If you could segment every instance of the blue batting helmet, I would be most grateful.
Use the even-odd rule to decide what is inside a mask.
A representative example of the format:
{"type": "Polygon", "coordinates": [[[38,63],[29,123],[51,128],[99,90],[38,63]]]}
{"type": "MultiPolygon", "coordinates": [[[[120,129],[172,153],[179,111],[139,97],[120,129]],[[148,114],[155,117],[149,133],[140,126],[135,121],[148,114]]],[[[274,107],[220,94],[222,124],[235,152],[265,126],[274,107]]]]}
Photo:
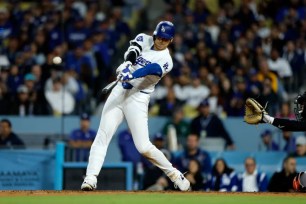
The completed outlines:
{"type": "Polygon", "coordinates": [[[159,37],[167,39],[171,39],[173,38],[175,33],[175,29],[173,23],[172,23],[168,21],[161,21],[156,27],[155,32],[154,30],[153,35],[159,37]]]}

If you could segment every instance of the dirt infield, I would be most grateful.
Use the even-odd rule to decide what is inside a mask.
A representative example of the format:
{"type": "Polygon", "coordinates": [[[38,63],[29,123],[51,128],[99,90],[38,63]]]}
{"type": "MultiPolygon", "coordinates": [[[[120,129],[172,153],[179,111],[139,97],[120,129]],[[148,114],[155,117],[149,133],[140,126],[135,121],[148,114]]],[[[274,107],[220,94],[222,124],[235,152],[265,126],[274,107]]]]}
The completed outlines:
{"type": "MultiPolygon", "coordinates": [[[[144,194],[151,193],[148,191],[95,191],[91,192],[77,191],[65,190],[61,191],[45,190],[29,191],[31,190],[27,191],[0,191],[0,197],[23,196],[57,196],[78,195],[82,194],[87,195],[119,194],[144,194]]],[[[247,193],[243,192],[205,192],[197,191],[191,192],[165,191],[152,191],[152,193],[178,194],[191,194],[198,195],[196,194],[211,195],[232,195],[265,196],[278,196],[293,197],[297,196],[301,197],[302,196],[306,198],[306,193],[284,193],[262,192],[247,193]]]]}

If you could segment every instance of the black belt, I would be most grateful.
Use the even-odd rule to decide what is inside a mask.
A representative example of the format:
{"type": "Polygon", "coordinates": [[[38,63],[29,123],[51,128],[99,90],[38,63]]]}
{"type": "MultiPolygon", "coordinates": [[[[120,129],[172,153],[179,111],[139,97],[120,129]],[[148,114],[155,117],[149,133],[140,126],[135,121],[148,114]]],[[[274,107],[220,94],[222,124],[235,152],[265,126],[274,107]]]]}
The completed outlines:
{"type": "Polygon", "coordinates": [[[142,93],[146,94],[150,94],[150,93],[143,91],[139,91],[142,93]]]}

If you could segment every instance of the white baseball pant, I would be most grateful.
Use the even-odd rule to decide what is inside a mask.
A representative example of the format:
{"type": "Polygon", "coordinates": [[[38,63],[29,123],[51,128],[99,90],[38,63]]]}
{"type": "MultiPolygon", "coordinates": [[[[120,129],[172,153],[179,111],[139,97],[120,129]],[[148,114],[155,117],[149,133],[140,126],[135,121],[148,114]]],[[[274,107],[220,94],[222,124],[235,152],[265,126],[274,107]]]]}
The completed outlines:
{"type": "Polygon", "coordinates": [[[161,169],[166,175],[176,170],[160,150],[159,150],[149,141],[148,122],[148,106],[150,98],[150,94],[141,93],[135,88],[127,90],[122,87],[121,83],[118,83],[114,88],[108,98],[103,109],[100,123],[98,131],[94,141],[91,147],[88,165],[86,175],[98,175],[102,167],[110,141],[124,117],[125,117],[132,134],[133,139],[136,147],[139,152],[155,165],[161,169]]]}

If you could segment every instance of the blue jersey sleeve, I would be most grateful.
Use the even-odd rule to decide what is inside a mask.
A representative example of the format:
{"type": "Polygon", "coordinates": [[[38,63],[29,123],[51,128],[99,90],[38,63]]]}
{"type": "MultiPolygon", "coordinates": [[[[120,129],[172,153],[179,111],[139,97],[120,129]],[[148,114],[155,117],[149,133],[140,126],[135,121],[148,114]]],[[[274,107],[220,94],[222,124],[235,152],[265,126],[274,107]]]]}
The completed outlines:
{"type": "Polygon", "coordinates": [[[155,75],[161,77],[162,77],[163,72],[159,64],[155,63],[151,63],[153,64],[149,64],[144,67],[137,70],[132,73],[133,77],[135,78],[139,78],[144,77],[148,75],[155,75]]]}

